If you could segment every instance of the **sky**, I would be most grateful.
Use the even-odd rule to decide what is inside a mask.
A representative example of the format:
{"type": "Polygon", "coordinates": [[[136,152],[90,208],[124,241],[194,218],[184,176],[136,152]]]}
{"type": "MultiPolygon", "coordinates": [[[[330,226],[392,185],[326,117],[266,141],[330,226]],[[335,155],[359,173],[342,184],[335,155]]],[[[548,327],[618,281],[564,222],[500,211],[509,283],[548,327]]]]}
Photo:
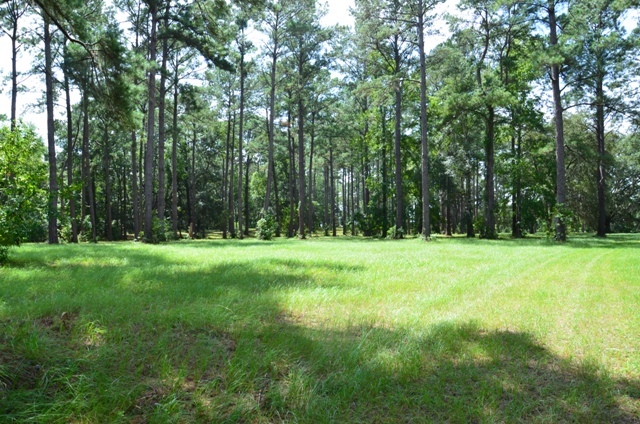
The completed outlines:
{"type": "Polygon", "coordinates": [[[327,0],[328,12],[326,17],[322,20],[322,24],[327,26],[336,24],[353,26],[353,18],[349,12],[349,8],[354,7],[354,0],[327,0]]]}
{"type": "MultiPolygon", "coordinates": [[[[45,111],[35,106],[44,96],[44,79],[40,76],[34,75],[27,77],[23,77],[19,80],[27,91],[19,92],[17,109],[18,117],[29,123],[34,124],[42,138],[46,140],[46,118],[45,111]]],[[[0,82],[0,115],[6,115],[7,119],[10,115],[11,93],[10,77],[11,61],[11,45],[9,37],[3,33],[0,33],[0,82]]],[[[354,6],[354,0],[327,0],[328,12],[321,22],[326,26],[338,24],[353,26],[353,18],[349,12],[349,8],[354,6]]],[[[28,52],[19,54],[18,71],[24,75],[31,69],[32,56],[28,52]]],[[[56,109],[56,115],[62,117],[63,109],[63,104],[57,104],[56,109]]],[[[63,102],[62,97],[58,102],[63,102]]]]}
{"type": "MultiPolygon", "coordinates": [[[[21,77],[20,82],[25,90],[18,95],[18,116],[26,122],[34,124],[42,138],[46,140],[46,118],[45,111],[35,105],[44,98],[44,81],[42,75],[34,75],[26,77],[21,77]]],[[[2,83],[0,83],[0,115],[10,116],[10,98],[11,94],[10,77],[11,51],[10,39],[4,33],[0,33],[0,76],[2,83]]],[[[353,27],[354,21],[349,10],[354,7],[354,0],[325,0],[327,5],[327,15],[322,19],[321,23],[326,26],[331,26],[336,24],[345,25],[353,27]]],[[[32,55],[27,52],[19,54],[18,71],[26,76],[32,65],[32,55]]],[[[453,8],[458,0],[447,0],[440,8],[440,12],[453,8]]],[[[64,113],[63,106],[64,99],[60,98],[59,103],[56,107],[56,117],[62,118],[64,113]]],[[[431,37],[428,48],[433,47],[445,37],[431,37]]],[[[32,26],[41,24],[33,18],[32,26]]],[[[78,99],[72,99],[75,103],[78,99]]]]}

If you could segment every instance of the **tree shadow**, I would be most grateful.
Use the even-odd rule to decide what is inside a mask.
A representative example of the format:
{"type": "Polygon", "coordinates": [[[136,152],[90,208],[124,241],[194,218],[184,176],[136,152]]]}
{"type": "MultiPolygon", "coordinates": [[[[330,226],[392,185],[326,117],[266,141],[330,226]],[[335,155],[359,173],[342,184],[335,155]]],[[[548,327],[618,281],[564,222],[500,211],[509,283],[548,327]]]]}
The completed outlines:
{"type": "Polygon", "coordinates": [[[613,378],[596,363],[578,363],[557,355],[524,331],[487,330],[475,322],[446,322],[423,328],[393,328],[378,322],[346,324],[316,323],[285,308],[284,298],[292,291],[314,297],[324,290],[342,290],[341,274],[362,269],[335,261],[312,261],[274,257],[255,259],[245,257],[223,263],[198,263],[189,255],[174,257],[161,246],[153,249],[123,249],[105,244],[92,249],[39,249],[13,265],[17,271],[9,285],[0,281],[3,302],[22,302],[22,317],[0,321],[0,415],[11,421],[69,422],[75,420],[118,422],[359,422],[363,423],[432,422],[603,422],[640,423],[640,381],[613,378]]]}
{"type": "Polygon", "coordinates": [[[590,235],[580,234],[578,235],[570,235],[567,242],[562,243],[543,237],[535,236],[520,238],[516,238],[506,237],[495,240],[485,240],[476,238],[454,237],[439,239],[436,242],[444,241],[446,243],[452,243],[466,245],[516,246],[523,247],[528,247],[533,246],[551,248],[565,247],[583,249],[595,248],[616,249],[625,248],[640,249],[640,234],[615,234],[609,235],[605,238],[600,238],[590,235]]]}
{"type": "Polygon", "coordinates": [[[270,418],[289,413],[307,422],[564,422],[640,423],[640,381],[613,379],[595,364],[578,364],[555,355],[527,333],[502,330],[486,331],[476,324],[468,323],[443,323],[428,329],[426,334],[368,326],[360,326],[341,331],[304,328],[288,328],[288,323],[272,329],[276,333],[290,333],[284,355],[293,366],[272,376],[261,407],[270,418]],[[303,410],[287,399],[292,376],[303,374],[301,385],[309,391],[308,402],[303,410]]]}

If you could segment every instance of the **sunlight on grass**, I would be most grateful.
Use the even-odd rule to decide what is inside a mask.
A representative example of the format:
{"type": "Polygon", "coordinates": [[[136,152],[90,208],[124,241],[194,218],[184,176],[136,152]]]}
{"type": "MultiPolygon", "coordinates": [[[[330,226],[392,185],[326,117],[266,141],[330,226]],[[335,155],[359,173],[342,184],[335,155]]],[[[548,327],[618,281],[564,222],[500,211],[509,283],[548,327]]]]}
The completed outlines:
{"type": "Polygon", "coordinates": [[[316,238],[306,241],[208,240],[151,246],[133,243],[65,246],[26,245],[12,252],[12,263],[0,270],[0,414],[9,422],[105,422],[406,422],[410,421],[633,422],[640,420],[640,255],[640,237],[617,235],[605,240],[578,237],[561,246],[540,239],[489,241],[439,238],[431,242],[316,238]]]}

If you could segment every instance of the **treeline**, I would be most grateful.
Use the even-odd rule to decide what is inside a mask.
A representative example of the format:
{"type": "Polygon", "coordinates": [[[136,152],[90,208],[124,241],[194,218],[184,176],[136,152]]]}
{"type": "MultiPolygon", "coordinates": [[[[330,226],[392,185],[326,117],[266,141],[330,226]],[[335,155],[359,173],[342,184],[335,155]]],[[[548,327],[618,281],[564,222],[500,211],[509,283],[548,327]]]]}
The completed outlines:
{"type": "MultiPolygon", "coordinates": [[[[399,238],[409,234],[455,233],[492,238],[506,231],[516,238],[543,230],[563,241],[568,231],[625,232],[640,230],[640,141],[637,114],[638,37],[633,2],[600,0],[519,2],[490,0],[461,0],[454,14],[437,13],[438,2],[419,0],[355,0],[355,28],[322,26],[325,7],[312,1],[118,0],[108,5],[102,0],[0,0],[3,30],[13,46],[11,129],[19,133],[17,110],[21,89],[16,63],[21,47],[35,51],[33,69],[44,77],[48,130],[48,190],[35,214],[47,231],[22,232],[22,239],[46,238],[50,243],[125,239],[130,236],[152,242],[183,237],[205,237],[210,230],[241,239],[257,226],[260,237],[352,234],[399,238]],[[447,26],[450,36],[429,52],[435,26],[447,26]]],[[[3,204],[11,194],[9,177],[3,176],[3,204]]]]}

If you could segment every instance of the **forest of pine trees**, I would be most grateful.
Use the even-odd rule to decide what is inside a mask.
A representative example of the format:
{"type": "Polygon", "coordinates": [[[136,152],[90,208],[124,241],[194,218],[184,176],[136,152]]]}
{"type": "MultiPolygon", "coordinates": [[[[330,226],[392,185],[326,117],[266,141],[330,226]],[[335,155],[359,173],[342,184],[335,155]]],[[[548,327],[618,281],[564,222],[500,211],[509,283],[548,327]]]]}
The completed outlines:
{"type": "MultiPolygon", "coordinates": [[[[40,191],[11,191],[16,176],[5,168],[11,159],[0,159],[0,223],[5,228],[20,225],[20,240],[62,242],[134,239],[155,242],[183,237],[204,238],[214,232],[227,238],[253,235],[295,237],[342,234],[400,238],[411,235],[458,234],[494,238],[505,232],[516,238],[541,231],[561,241],[573,232],[640,232],[640,105],[637,98],[640,50],[636,3],[625,0],[535,0],[531,1],[465,0],[445,5],[433,0],[355,0],[353,28],[322,25],[327,6],[312,0],[110,0],[0,0],[0,18],[4,37],[10,40],[3,86],[12,104],[0,146],[8,155],[10,133],[37,137],[20,116],[23,93],[38,88],[16,69],[18,60],[29,60],[34,79],[42,79],[41,107],[46,110],[47,130],[44,150],[31,146],[30,160],[45,160],[29,172],[40,191]]],[[[1,243],[15,243],[16,237],[0,236],[1,243]]]]}

